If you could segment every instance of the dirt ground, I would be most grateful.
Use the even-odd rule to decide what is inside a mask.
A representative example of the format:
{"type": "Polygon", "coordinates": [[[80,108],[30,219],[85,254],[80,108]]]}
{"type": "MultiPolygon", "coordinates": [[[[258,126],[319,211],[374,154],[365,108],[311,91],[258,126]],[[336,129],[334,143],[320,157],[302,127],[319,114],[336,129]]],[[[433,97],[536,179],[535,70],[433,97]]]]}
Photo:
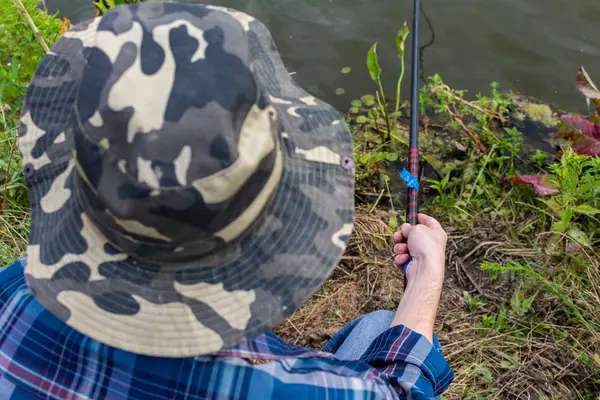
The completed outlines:
{"type": "MultiPolygon", "coordinates": [[[[319,348],[347,323],[359,316],[377,310],[395,310],[403,294],[403,274],[400,268],[394,265],[391,251],[393,242],[386,218],[388,213],[378,211],[370,212],[365,209],[359,209],[354,231],[345,255],[328,280],[317,293],[294,314],[275,328],[275,332],[295,344],[315,348],[319,348]]],[[[465,292],[474,292],[495,301],[503,301],[508,300],[495,293],[509,293],[505,281],[496,281],[494,287],[485,287],[486,276],[477,268],[471,268],[475,261],[465,263],[461,256],[467,258],[481,252],[490,252],[490,247],[495,246],[497,251],[502,242],[488,240],[496,233],[480,229],[477,236],[472,232],[462,234],[453,227],[445,227],[449,235],[448,256],[445,287],[439,309],[437,327],[450,327],[457,322],[453,316],[458,312],[466,310],[464,298],[465,292]]]]}
{"type": "MultiPolygon", "coordinates": [[[[482,316],[496,314],[501,303],[510,308],[511,297],[521,282],[516,279],[497,277],[493,279],[479,268],[482,260],[500,261],[514,256],[524,260],[538,256],[534,250],[509,240],[501,227],[479,226],[461,230],[451,226],[445,226],[448,235],[446,280],[436,324],[436,332],[446,356],[456,375],[454,383],[444,395],[444,399],[530,399],[585,398],[578,395],[577,384],[590,375],[576,363],[573,356],[561,350],[561,342],[569,339],[549,335],[540,339],[531,334],[539,325],[534,326],[532,315],[515,318],[507,317],[507,324],[521,327],[516,334],[481,328],[480,324],[482,316]],[[476,299],[475,307],[468,299],[476,299]]],[[[403,294],[403,273],[392,261],[392,236],[387,223],[389,216],[388,212],[359,208],[353,233],[347,251],[329,279],[307,303],[275,328],[275,332],[290,342],[312,348],[320,348],[344,325],[362,314],[382,309],[395,310],[403,294]]],[[[548,302],[543,308],[553,307],[553,302],[548,302]]],[[[544,323],[542,314],[536,324],[544,323]]]]}

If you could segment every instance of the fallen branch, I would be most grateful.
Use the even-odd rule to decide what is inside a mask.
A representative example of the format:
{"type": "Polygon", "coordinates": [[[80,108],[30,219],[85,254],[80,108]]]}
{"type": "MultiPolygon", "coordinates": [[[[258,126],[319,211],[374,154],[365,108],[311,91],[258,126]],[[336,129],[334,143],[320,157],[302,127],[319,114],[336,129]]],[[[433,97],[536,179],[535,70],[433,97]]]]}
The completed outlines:
{"type": "Polygon", "coordinates": [[[451,111],[447,104],[445,105],[445,109],[450,118],[458,124],[461,128],[475,143],[479,148],[480,151],[484,153],[487,152],[487,148],[481,141],[479,135],[474,132],[467,127],[466,126],[460,117],[458,117],[455,113],[451,111]]]}

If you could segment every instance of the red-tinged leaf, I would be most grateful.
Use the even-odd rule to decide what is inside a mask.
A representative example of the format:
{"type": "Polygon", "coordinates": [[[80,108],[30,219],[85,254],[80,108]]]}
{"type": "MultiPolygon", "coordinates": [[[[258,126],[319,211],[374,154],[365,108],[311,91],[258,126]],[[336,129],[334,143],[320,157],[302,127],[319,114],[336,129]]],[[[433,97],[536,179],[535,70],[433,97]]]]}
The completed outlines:
{"type": "Polygon", "coordinates": [[[600,156],[600,123],[595,123],[579,115],[564,115],[559,117],[565,126],[556,133],[555,138],[565,139],[572,143],[572,149],[579,155],[600,156]]]}
{"type": "Polygon", "coordinates": [[[577,115],[564,115],[559,118],[563,123],[569,127],[578,131],[585,136],[598,140],[600,140],[600,123],[595,123],[590,121],[584,117],[577,115]]]}
{"type": "Polygon", "coordinates": [[[536,195],[541,196],[550,195],[554,195],[558,194],[559,190],[555,187],[543,182],[547,174],[542,174],[540,175],[520,175],[515,177],[509,180],[518,183],[527,184],[532,185],[534,191],[536,195]]]}
{"type": "Polygon", "coordinates": [[[580,138],[574,142],[571,146],[573,150],[578,154],[582,155],[595,156],[600,156],[600,141],[595,139],[583,136],[580,136],[580,138]]]}
{"type": "Polygon", "coordinates": [[[576,79],[576,84],[578,89],[582,94],[588,98],[592,99],[596,99],[600,100],[600,92],[591,79],[587,73],[583,65],[579,70],[576,79]]]}
{"type": "Polygon", "coordinates": [[[574,141],[581,135],[572,129],[571,128],[563,127],[564,128],[560,128],[554,136],[555,139],[563,139],[569,141],[574,141]]]}

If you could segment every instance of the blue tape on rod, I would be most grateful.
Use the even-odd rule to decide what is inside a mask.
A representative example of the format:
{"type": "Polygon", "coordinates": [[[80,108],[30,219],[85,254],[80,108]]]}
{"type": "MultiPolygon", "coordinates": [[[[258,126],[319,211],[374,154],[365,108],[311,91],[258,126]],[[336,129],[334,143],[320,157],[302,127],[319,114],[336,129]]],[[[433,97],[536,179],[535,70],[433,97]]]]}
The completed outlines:
{"type": "Polygon", "coordinates": [[[402,179],[406,182],[407,186],[408,187],[417,191],[419,190],[419,182],[418,177],[411,174],[410,173],[405,167],[400,174],[401,179],[402,179]]]}

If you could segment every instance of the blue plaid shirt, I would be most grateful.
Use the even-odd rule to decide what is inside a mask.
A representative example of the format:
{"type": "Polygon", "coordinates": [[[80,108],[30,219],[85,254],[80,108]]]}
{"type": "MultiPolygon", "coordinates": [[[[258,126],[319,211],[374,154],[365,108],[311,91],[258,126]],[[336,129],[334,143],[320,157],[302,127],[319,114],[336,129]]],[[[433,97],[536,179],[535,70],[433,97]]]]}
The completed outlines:
{"type": "Polygon", "coordinates": [[[329,353],[299,347],[285,341],[270,332],[242,343],[236,347],[209,355],[190,358],[160,358],[133,354],[103,344],[79,333],[56,318],[39,304],[25,284],[22,261],[0,271],[0,400],[51,399],[71,400],[80,399],[213,399],[266,399],[270,398],[299,399],[385,399],[407,398],[407,392],[415,399],[429,399],[445,390],[453,379],[453,374],[444,358],[424,337],[402,326],[393,327],[380,335],[358,361],[340,361],[329,353]],[[271,361],[258,363],[254,360],[271,361]]]}

